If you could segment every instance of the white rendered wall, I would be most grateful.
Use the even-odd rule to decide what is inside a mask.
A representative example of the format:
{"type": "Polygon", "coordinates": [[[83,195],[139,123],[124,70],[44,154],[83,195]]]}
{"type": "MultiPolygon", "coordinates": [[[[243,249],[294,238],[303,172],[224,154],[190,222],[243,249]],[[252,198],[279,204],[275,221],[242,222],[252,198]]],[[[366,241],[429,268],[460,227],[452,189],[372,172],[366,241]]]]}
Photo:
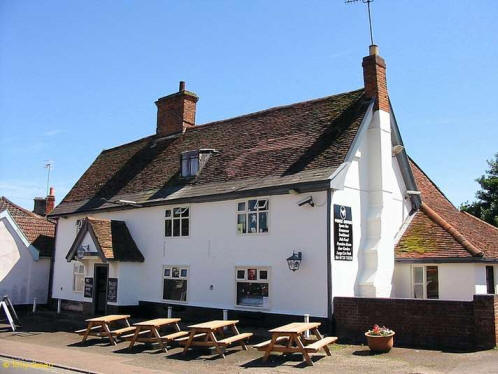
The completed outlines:
{"type": "MultiPolygon", "coordinates": [[[[236,289],[235,266],[271,266],[270,280],[270,307],[264,312],[299,314],[309,313],[314,316],[326,317],[327,311],[327,231],[326,192],[319,192],[310,194],[270,196],[269,233],[246,235],[238,235],[236,224],[237,200],[190,205],[191,211],[190,234],[189,238],[164,238],[164,212],[167,207],[154,207],[102,213],[92,213],[92,217],[125,221],[132,236],[145,258],[145,263],[119,263],[118,275],[118,305],[136,304],[139,300],[162,302],[162,266],[167,265],[189,265],[187,300],[188,305],[228,309],[249,309],[235,306],[236,289]],[[295,249],[304,252],[300,271],[290,272],[286,260],[295,249]],[[316,205],[299,207],[296,203],[308,195],[312,195],[316,205]]],[[[59,219],[54,280],[54,298],[84,301],[82,295],[72,292],[72,264],[67,262],[65,257],[76,236],[75,220],[85,216],[72,216],[59,219]]]]}
{"type": "Polygon", "coordinates": [[[8,295],[13,304],[32,304],[35,297],[38,303],[42,304],[47,302],[49,280],[50,268],[50,260],[47,258],[41,258],[35,262],[28,248],[19,237],[15,230],[7,219],[3,218],[0,221],[0,296],[8,295]]]}
{"type": "MultiPolygon", "coordinates": [[[[487,290],[486,288],[485,267],[487,265],[468,263],[448,263],[444,264],[422,264],[428,266],[438,266],[439,298],[445,300],[457,300],[468,301],[473,299],[474,294],[486,294],[487,290]]],[[[397,263],[395,267],[395,297],[408,298],[412,298],[412,283],[411,274],[412,264],[397,263]]]]}

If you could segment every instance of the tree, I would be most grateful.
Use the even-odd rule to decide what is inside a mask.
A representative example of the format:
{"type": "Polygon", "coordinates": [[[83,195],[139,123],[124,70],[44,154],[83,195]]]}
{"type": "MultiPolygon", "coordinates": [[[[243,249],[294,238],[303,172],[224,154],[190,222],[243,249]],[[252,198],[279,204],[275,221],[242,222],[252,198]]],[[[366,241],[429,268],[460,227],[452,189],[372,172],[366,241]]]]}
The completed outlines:
{"type": "Polygon", "coordinates": [[[489,168],[486,172],[486,174],[475,180],[480,184],[481,188],[476,194],[477,201],[471,203],[467,202],[461,205],[460,209],[469,213],[489,223],[498,227],[498,153],[495,153],[495,160],[488,161],[489,168]]]}

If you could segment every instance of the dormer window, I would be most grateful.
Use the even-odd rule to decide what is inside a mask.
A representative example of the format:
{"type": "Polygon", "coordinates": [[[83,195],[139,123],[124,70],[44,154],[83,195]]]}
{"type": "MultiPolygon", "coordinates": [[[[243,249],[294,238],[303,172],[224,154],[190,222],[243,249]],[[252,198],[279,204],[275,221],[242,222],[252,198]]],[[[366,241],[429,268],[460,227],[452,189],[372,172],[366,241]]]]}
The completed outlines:
{"type": "Polygon", "coordinates": [[[194,151],[183,152],[181,155],[181,173],[182,177],[191,177],[196,176],[199,170],[199,151],[196,150],[194,151]]]}
{"type": "Polygon", "coordinates": [[[203,167],[205,165],[211,154],[218,152],[213,149],[200,149],[198,150],[187,151],[181,153],[181,177],[188,178],[195,177],[203,167]]]}

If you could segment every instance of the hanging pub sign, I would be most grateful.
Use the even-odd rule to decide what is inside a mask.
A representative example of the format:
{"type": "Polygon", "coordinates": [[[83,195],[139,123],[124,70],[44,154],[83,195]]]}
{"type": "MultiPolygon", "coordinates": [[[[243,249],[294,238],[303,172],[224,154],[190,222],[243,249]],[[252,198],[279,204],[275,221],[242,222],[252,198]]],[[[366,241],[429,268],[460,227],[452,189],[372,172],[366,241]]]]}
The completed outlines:
{"type": "Polygon", "coordinates": [[[118,278],[109,278],[108,280],[108,284],[107,301],[110,302],[117,302],[118,278]]]}
{"type": "Polygon", "coordinates": [[[341,261],[353,261],[353,228],[351,207],[340,205],[334,205],[334,259],[341,261]]]}
{"type": "Polygon", "coordinates": [[[84,281],[84,297],[89,298],[91,298],[93,295],[93,278],[88,278],[86,277],[84,281]]]}

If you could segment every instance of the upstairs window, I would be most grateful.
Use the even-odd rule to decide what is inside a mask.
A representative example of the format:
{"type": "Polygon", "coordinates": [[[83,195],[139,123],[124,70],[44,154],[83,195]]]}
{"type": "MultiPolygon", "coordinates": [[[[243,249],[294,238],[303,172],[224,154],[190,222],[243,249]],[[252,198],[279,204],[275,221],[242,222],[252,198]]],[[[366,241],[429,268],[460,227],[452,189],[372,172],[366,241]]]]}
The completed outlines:
{"type": "Polygon", "coordinates": [[[268,232],[268,225],[269,203],[269,199],[250,199],[250,200],[239,202],[237,206],[237,230],[239,234],[263,233],[268,232]]]}
{"type": "Polygon", "coordinates": [[[184,237],[189,236],[189,223],[190,219],[189,214],[190,210],[189,207],[177,207],[170,209],[165,210],[165,237],[184,237]]]}
{"type": "Polygon", "coordinates": [[[413,266],[412,270],[413,298],[434,299],[439,299],[438,274],[438,266],[413,266]]]}
{"type": "Polygon", "coordinates": [[[199,151],[189,151],[181,153],[181,173],[182,177],[191,177],[196,176],[199,170],[199,151]]]}

